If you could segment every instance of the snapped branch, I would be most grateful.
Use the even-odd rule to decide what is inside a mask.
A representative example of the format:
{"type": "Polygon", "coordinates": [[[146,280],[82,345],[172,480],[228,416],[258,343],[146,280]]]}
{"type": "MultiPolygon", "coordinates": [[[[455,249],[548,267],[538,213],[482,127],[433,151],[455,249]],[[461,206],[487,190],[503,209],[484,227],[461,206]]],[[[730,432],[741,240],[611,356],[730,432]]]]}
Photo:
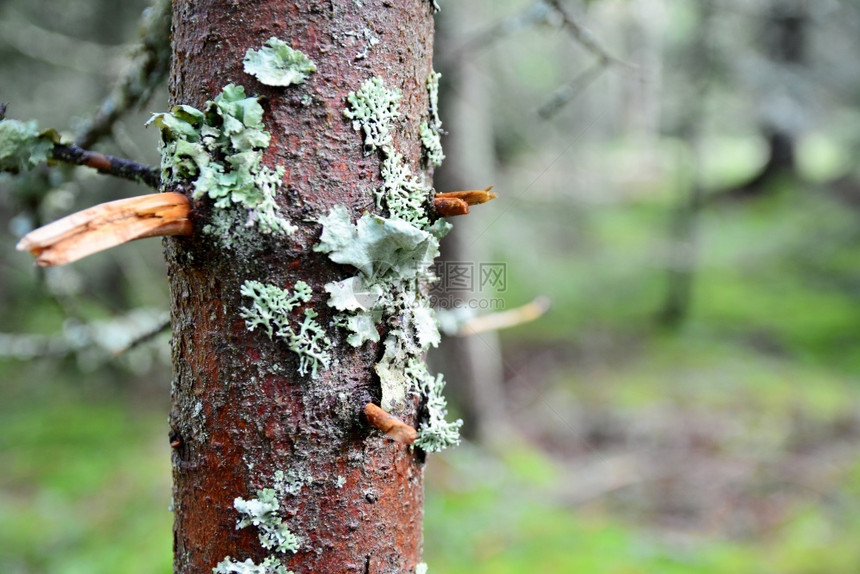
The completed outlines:
{"type": "Polygon", "coordinates": [[[158,193],[104,203],[75,213],[28,233],[17,243],[16,250],[28,251],[36,257],[37,264],[41,266],[54,266],[67,264],[87,256],[130,241],[147,237],[164,236],[192,235],[193,227],[190,217],[190,203],[184,195],[177,193],[158,193]]]}

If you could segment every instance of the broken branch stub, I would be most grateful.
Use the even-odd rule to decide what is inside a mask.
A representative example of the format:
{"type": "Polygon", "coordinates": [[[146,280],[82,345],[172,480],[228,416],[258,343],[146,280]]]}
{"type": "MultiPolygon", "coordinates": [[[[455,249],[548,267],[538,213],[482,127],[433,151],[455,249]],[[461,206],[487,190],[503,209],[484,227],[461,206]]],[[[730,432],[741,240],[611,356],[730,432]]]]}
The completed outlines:
{"type": "Polygon", "coordinates": [[[158,236],[190,235],[193,229],[189,216],[191,209],[189,201],[184,195],[176,193],[157,193],[104,203],[72,214],[29,233],[20,240],[15,249],[21,251],[28,251],[36,257],[36,263],[40,266],[54,266],[68,264],[87,256],[136,239],[158,236]]]}
{"type": "Polygon", "coordinates": [[[417,438],[417,431],[413,428],[373,403],[368,403],[365,407],[364,412],[367,419],[370,424],[383,432],[389,438],[397,442],[407,445],[414,443],[417,438]]]}
{"type": "Polygon", "coordinates": [[[433,200],[434,206],[438,214],[442,217],[448,217],[469,214],[469,206],[482,204],[497,197],[496,193],[491,192],[493,186],[490,186],[483,190],[471,190],[437,193],[433,200]]]}

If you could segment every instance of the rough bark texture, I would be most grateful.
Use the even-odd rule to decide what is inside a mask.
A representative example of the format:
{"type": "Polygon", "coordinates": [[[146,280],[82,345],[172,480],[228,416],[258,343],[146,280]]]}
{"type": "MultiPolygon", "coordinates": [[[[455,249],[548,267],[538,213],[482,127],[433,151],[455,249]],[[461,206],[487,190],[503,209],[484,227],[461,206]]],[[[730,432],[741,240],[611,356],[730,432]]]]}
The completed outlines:
{"type": "MultiPolygon", "coordinates": [[[[381,184],[379,154],[364,155],[361,136],[343,115],[347,94],[373,75],[404,91],[394,142],[416,171],[420,169],[418,126],[429,105],[425,82],[431,70],[433,25],[431,4],[425,0],[246,1],[196,0],[174,2],[174,57],[170,85],[171,103],[200,107],[230,82],[245,86],[247,94],[263,95],[264,121],[273,138],[264,160],[267,165],[285,165],[286,172],[278,201],[299,232],[280,241],[262,236],[258,245],[244,251],[225,251],[207,235],[165,240],[172,296],[174,383],[170,425],[174,449],[175,573],[207,573],[226,556],[259,562],[270,553],[260,547],[255,527],[236,529],[235,497],[253,498],[258,489],[272,487],[276,470],[306,479],[297,495],[279,499],[286,524],[300,538],[300,549],[283,560],[295,573],[411,573],[420,557],[423,496],[422,460],[405,445],[386,439],[362,417],[366,403],[379,400],[379,383],[372,368],[382,349],[370,343],[354,350],[331,325],[323,284],[355,274],[312,250],[321,228],[311,220],[341,203],[357,214],[375,208],[372,191],[381,184]],[[291,289],[299,279],[313,287],[312,306],[335,345],[332,366],[315,379],[298,375],[296,355],[258,330],[250,333],[237,312],[250,302],[240,296],[240,285],[249,278],[291,289]],[[306,53],[319,68],[305,84],[283,88],[267,87],[242,71],[242,58],[248,48],[258,48],[274,35],[306,53]],[[381,41],[359,59],[371,36],[381,41]]],[[[417,425],[414,403],[406,411],[393,413],[408,424],[417,425]]],[[[202,228],[208,212],[204,202],[196,202],[197,230],[202,228]]]]}

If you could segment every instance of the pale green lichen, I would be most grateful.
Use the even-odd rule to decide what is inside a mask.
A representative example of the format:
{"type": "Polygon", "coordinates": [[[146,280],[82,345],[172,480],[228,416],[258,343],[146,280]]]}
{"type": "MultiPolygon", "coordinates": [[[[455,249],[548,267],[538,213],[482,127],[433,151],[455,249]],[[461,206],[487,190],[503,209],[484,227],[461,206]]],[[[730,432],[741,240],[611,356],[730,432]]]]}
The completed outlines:
{"type": "Polygon", "coordinates": [[[316,320],[317,314],[313,309],[305,308],[304,319],[300,322],[293,318],[292,310],[311,300],[311,289],[304,281],[297,282],[293,293],[273,285],[266,285],[257,281],[249,280],[244,283],[240,289],[241,294],[252,299],[252,306],[240,309],[240,316],[244,319],[248,330],[252,331],[261,326],[270,339],[276,337],[286,342],[289,348],[299,356],[299,375],[306,375],[310,371],[311,377],[316,379],[320,367],[327,368],[330,363],[329,351],[331,344],[323,329],[316,320]]]}
{"type": "Polygon", "coordinates": [[[313,250],[329,254],[331,260],[338,263],[351,265],[361,272],[365,280],[394,276],[403,279],[416,277],[431,266],[434,258],[438,253],[438,240],[430,233],[402,220],[385,218],[365,213],[354,226],[351,222],[349,214],[344,206],[335,206],[328,215],[320,218],[323,228],[319,243],[313,250]]]}
{"type": "MultiPolygon", "coordinates": [[[[400,90],[387,90],[381,78],[371,78],[347,98],[350,107],[343,113],[353,121],[353,129],[363,132],[367,152],[379,151],[382,157],[381,174],[383,185],[375,191],[378,206],[388,211],[389,218],[365,213],[354,225],[345,206],[337,206],[319,220],[323,229],[316,251],[327,253],[332,261],[353,266],[359,271],[356,276],[324,286],[329,295],[328,305],[338,310],[334,323],[348,331],[347,342],[357,348],[368,341],[379,342],[378,325],[384,323],[388,328],[383,354],[375,368],[380,380],[382,407],[389,410],[404,407],[410,392],[427,396],[428,420],[419,427],[420,447],[433,452],[458,441],[461,422],[447,423],[444,419],[446,407],[441,394],[442,378],[431,379],[422,360],[427,349],[438,344],[440,338],[434,314],[423,288],[435,279],[431,271],[433,260],[438,254],[439,240],[451,227],[441,219],[431,224],[427,208],[432,190],[421,177],[417,177],[393,144],[393,123],[399,116],[400,90]]],[[[431,103],[431,120],[437,132],[441,125],[435,110],[438,96],[438,73],[428,79],[431,103]]]]}
{"type": "Polygon", "coordinates": [[[338,263],[351,265],[359,271],[358,275],[345,280],[326,284],[325,289],[330,295],[328,304],[341,312],[336,318],[336,324],[352,331],[347,341],[357,347],[368,341],[379,341],[376,325],[386,316],[395,315],[408,326],[410,333],[421,331],[420,341],[428,343],[439,339],[427,334],[427,329],[436,329],[429,307],[425,310],[415,304],[413,293],[417,292],[417,281],[430,279],[429,270],[438,251],[438,237],[405,221],[364,214],[354,226],[345,207],[336,205],[328,215],[320,218],[323,228],[319,244],[313,249],[328,254],[330,259],[338,263]],[[418,323],[422,327],[416,330],[412,325],[418,323]],[[428,327],[427,317],[433,326],[428,327]]]}
{"type": "Polygon", "coordinates": [[[362,130],[365,135],[364,141],[367,155],[378,149],[393,145],[392,128],[392,122],[400,116],[399,109],[399,102],[402,96],[401,91],[397,89],[390,90],[386,88],[382,79],[378,77],[374,77],[365,81],[357,92],[352,92],[346,97],[351,107],[343,111],[346,117],[353,120],[353,129],[357,131],[362,130]]]}
{"type": "Polygon", "coordinates": [[[0,123],[0,171],[18,172],[28,170],[50,159],[53,147],[58,140],[58,135],[53,131],[39,131],[37,121],[33,120],[24,122],[10,119],[2,119],[0,123]]]}
{"type": "Polygon", "coordinates": [[[441,165],[445,158],[441,143],[441,137],[440,132],[430,127],[427,121],[423,121],[420,126],[419,133],[427,162],[432,165],[437,167],[441,165]]]}
{"type": "Polygon", "coordinates": [[[426,211],[426,207],[432,188],[427,185],[422,177],[417,179],[403,160],[402,155],[392,151],[383,161],[381,172],[384,184],[375,192],[378,205],[386,207],[392,217],[406,221],[416,226],[423,227],[429,224],[429,218],[426,211]]]}
{"type": "Polygon", "coordinates": [[[444,161],[445,157],[441,144],[442,124],[438,110],[438,105],[439,81],[442,75],[434,71],[427,77],[426,86],[428,92],[430,105],[429,110],[430,119],[422,122],[419,128],[419,133],[427,162],[432,165],[438,167],[444,161]]]}
{"type": "Polygon", "coordinates": [[[460,437],[459,430],[463,423],[461,419],[451,422],[446,421],[447,411],[447,402],[443,394],[445,383],[443,375],[439,374],[434,377],[426,369],[422,362],[421,366],[415,365],[410,366],[418,371],[419,384],[415,393],[426,398],[427,421],[418,428],[418,436],[414,445],[428,452],[437,452],[460,443],[460,437]]]}
{"type": "Polygon", "coordinates": [[[415,570],[415,574],[427,574],[428,572],[428,566],[426,563],[422,562],[417,564],[415,570]]]}
{"type": "Polygon", "coordinates": [[[288,570],[276,557],[270,556],[266,558],[259,564],[254,563],[251,559],[247,559],[243,562],[238,562],[228,556],[217,565],[213,570],[213,574],[295,574],[288,570]]]}
{"type": "Polygon", "coordinates": [[[222,238],[222,244],[229,244],[227,229],[231,224],[253,227],[265,234],[292,234],[296,228],[279,215],[275,197],[284,173],[282,165],[272,169],[262,165],[263,151],[270,143],[270,134],[264,130],[262,120],[263,110],[256,97],[246,97],[243,87],[230,84],[215,99],[207,102],[203,112],[189,105],[175,106],[171,112],[155,114],[146,125],[155,124],[162,131],[162,179],[166,182],[178,183],[193,181],[195,199],[207,197],[215,201],[213,207],[230,212],[213,218],[213,222],[204,227],[204,231],[222,238]]]}
{"type": "Polygon", "coordinates": [[[400,90],[386,88],[383,80],[377,76],[366,81],[358,91],[350,93],[347,98],[351,107],[344,111],[345,116],[353,120],[353,129],[364,131],[367,154],[379,150],[383,157],[381,172],[383,186],[375,191],[378,207],[387,209],[392,218],[401,219],[422,227],[430,224],[425,209],[433,188],[425,183],[423,176],[416,177],[401,155],[394,150],[392,133],[394,120],[400,116],[399,105],[401,94],[400,90]]]}
{"type": "Polygon", "coordinates": [[[281,470],[276,470],[274,474],[274,490],[280,496],[297,496],[301,491],[304,486],[309,486],[313,481],[313,477],[301,473],[294,470],[290,470],[285,473],[281,470]]]}
{"type": "Polygon", "coordinates": [[[272,36],[260,50],[249,49],[246,53],[243,62],[245,72],[258,78],[261,83],[271,86],[280,86],[284,87],[303,83],[311,73],[316,72],[316,64],[304,53],[291,47],[283,41],[272,36]]]}
{"type": "MultiPolygon", "coordinates": [[[[275,489],[263,489],[257,492],[257,497],[249,500],[238,497],[234,499],[234,508],[241,514],[235,529],[240,529],[252,526],[257,528],[259,541],[263,548],[282,554],[298,552],[299,544],[297,537],[291,532],[279,513],[280,507],[275,489]]],[[[214,574],[291,574],[275,554],[266,557],[261,563],[257,564],[250,559],[240,562],[227,555],[213,570],[214,574]]]]}
{"type": "Polygon", "coordinates": [[[338,324],[352,330],[348,343],[358,346],[367,340],[379,341],[376,325],[384,319],[391,328],[383,344],[384,352],[376,367],[382,391],[381,406],[387,409],[396,409],[404,405],[410,391],[427,396],[428,419],[419,429],[420,447],[433,452],[458,442],[461,421],[450,423],[445,421],[446,404],[441,394],[442,378],[432,378],[421,359],[427,349],[438,344],[440,339],[433,311],[420,289],[420,284],[432,280],[431,265],[438,252],[438,239],[448,228],[447,224],[437,225],[425,231],[405,221],[365,214],[353,225],[345,206],[335,206],[328,215],[319,219],[324,228],[315,250],[327,253],[333,261],[354,266],[360,273],[349,279],[325,285],[330,295],[329,305],[339,310],[347,320],[338,324]]]}
{"type": "Polygon", "coordinates": [[[298,540],[281,518],[278,512],[280,508],[275,489],[263,489],[257,492],[257,497],[249,500],[238,497],[234,500],[234,508],[240,513],[241,517],[237,523],[236,529],[240,529],[250,526],[257,527],[259,540],[263,548],[281,553],[295,552],[299,549],[298,540]]]}
{"type": "Polygon", "coordinates": [[[426,87],[428,91],[429,99],[429,110],[431,118],[430,127],[436,131],[440,131],[442,127],[442,123],[439,114],[439,82],[441,78],[441,74],[432,70],[426,81],[426,87]]]}

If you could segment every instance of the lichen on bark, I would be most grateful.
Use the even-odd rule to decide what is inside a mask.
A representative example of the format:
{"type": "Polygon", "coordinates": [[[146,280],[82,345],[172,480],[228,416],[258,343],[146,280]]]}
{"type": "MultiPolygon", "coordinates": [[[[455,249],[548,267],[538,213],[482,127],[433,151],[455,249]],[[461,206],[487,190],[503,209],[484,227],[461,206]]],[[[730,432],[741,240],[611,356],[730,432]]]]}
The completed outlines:
{"type": "MultiPolygon", "coordinates": [[[[299,375],[300,358],[281,341],[250,330],[238,311],[252,301],[240,293],[246,280],[293,290],[300,280],[311,288],[311,299],[293,310],[290,321],[301,321],[305,308],[320,313],[316,320],[334,341],[336,309],[327,306],[326,284],[343,280],[345,267],[311,248],[318,242],[319,224],[312,222],[342,204],[354,221],[375,204],[373,190],[382,185],[378,155],[365,155],[363,143],[342,113],[346,96],[367,78],[381,74],[404,92],[399,109],[404,118],[420,118],[428,104],[423,82],[430,71],[433,21],[426,0],[367,4],[361,9],[351,0],[326,3],[261,0],[251,9],[229,0],[192,0],[174,3],[171,103],[203,110],[227,84],[245,84],[248,94],[258,95],[269,145],[262,149],[261,165],[272,171],[283,166],[274,200],[278,215],[296,228],[294,234],[263,233],[253,224],[255,250],[230,250],[207,234],[165,241],[172,298],[174,377],[170,430],[180,446],[173,449],[176,574],[209,572],[229,556],[237,558],[221,567],[228,572],[279,572],[278,566],[298,572],[398,574],[413,571],[421,558],[422,456],[385,438],[363,420],[363,407],[380,399],[379,382],[373,369],[383,343],[340,344],[332,350],[332,363],[314,379],[299,375]],[[318,477],[302,484],[298,495],[277,491],[278,508],[301,543],[296,553],[279,554],[280,565],[270,562],[254,528],[236,529],[235,499],[271,487],[277,471],[318,477]],[[248,49],[257,49],[272,37],[286,38],[318,65],[314,76],[299,87],[270,86],[243,72],[243,59],[248,49]],[[360,61],[343,42],[347,32],[371,27],[379,43],[360,61]]],[[[394,125],[393,138],[410,166],[420,166],[420,140],[412,121],[394,125]]],[[[214,199],[203,195],[194,203],[196,222],[213,225],[214,199]]],[[[417,427],[418,399],[409,395],[399,418],[417,427]]],[[[195,192],[192,179],[169,182],[171,191],[195,192]]],[[[245,229],[246,217],[234,219],[233,226],[245,229]]]]}

